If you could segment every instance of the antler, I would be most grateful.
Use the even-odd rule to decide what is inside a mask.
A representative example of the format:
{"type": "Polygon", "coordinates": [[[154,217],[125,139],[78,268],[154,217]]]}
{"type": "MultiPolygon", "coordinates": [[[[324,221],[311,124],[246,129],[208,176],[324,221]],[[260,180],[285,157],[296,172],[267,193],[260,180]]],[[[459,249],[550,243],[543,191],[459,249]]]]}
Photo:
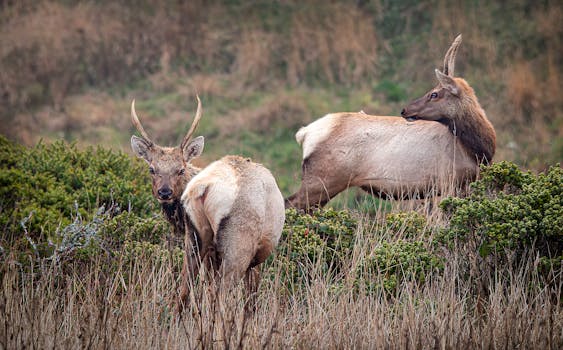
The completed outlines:
{"type": "Polygon", "coordinates": [[[455,60],[459,46],[460,46],[462,40],[462,36],[460,33],[455,39],[454,41],[448,50],[445,55],[443,72],[444,74],[452,77],[454,76],[455,60]]]}
{"type": "Polygon", "coordinates": [[[133,100],[131,106],[131,113],[132,121],[137,130],[139,131],[143,139],[151,146],[154,145],[152,141],[148,136],[140,122],[135,110],[135,100],[133,100]]]}
{"type": "Polygon", "coordinates": [[[198,95],[196,95],[197,103],[198,103],[197,108],[196,114],[193,121],[191,126],[188,132],[182,141],[181,144],[180,148],[183,149],[185,145],[189,142],[198,125],[202,115],[201,101],[198,95]]]}

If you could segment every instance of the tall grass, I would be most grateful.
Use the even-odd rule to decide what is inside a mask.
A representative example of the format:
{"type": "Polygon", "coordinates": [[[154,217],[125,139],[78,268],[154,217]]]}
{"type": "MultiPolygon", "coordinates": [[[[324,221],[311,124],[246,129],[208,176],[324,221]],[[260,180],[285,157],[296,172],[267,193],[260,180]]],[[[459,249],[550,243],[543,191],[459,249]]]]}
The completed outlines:
{"type": "Polygon", "coordinates": [[[374,217],[361,216],[352,253],[346,257],[338,274],[321,273],[320,260],[304,261],[302,267],[309,274],[302,283],[287,284],[283,279],[284,267],[275,257],[263,271],[262,281],[252,310],[241,286],[228,291],[218,291],[213,281],[195,282],[183,319],[178,319],[171,310],[177,296],[179,279],[175,268],[148,254],[126,262],[117,258],[100,258],[88,264],[61,267],[51,263],[35,266],[30,270],[6,259],[1,267],[0,318],[0,347],[5,349],[24,348],[285,348],[396,348],[420,349],[439,348],[526,348],[559,349],[563,343],[563,311],[561,307],[562,280],[560,275],[546,284],[535,273],[534,257],[504,266],[485,265],[477,268],[468,259],[469,249],[463,246],[446,254],[444,272],[429,274],[423,283],[404,282],[392,293],[366,288],[366,284],[381,285],[385,276],[379,271],[362,270],[362,263],[382,241],[395,241],[401,238],[401,229],[383,229],[379,224],[383,211],[374,217]]]}

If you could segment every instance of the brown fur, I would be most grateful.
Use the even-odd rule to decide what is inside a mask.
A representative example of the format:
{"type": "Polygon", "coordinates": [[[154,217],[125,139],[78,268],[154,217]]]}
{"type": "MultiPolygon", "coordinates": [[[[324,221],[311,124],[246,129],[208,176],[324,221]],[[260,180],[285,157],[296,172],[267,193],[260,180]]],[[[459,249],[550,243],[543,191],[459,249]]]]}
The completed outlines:
{"type": "Polygon", "coordinates": [[[410,199],[436,195],[463,187],[477,177],[480,162],[491,161],[495,151],[495,132],[470,86],[462,78],[453,78],[455,57],[462,39],[460,35],[449,49],[444,60],[444,69],[449,75],[437,74],[441,85],[405,108],[401,114],[405,119],[393,117],[371,116],[364,113],[334,113],[321,118],[298,131],[296,138],[303,148],[302,177],[301,188],[286,200],[286,207],[305,209],[325,205],[328,201],[346,188],[356,186],[376,196],[410,199]]]}
{"type": "MultiPolygon", "coordinates": [[[[302,180],[300,189],[286,200],[286,206],[304,209],[325,205],[329,200],[347,188],[357,186],[374,195],[384,198],[394,198],[411,199],[440,193],[450,183],[463,184],[475,177],[478,170],[475,164],[464,152],[456,151],[461,145],[453,136],[446,126],[436,122],[422,121],[411,123],[402,118],[394,117],[372,116],[359,113],[336,113],[317,120],[335,126],[327,131],[328,137],[319,140],[314,149],[302,162],[302,180]]],[[[304,145],[311,133],[309,129],[325,126],[311,124],[306,131],[304,145]]]]}
{"type": "Polygon", "coordinates": [[[436,74],[439,84],[423,96],[413,101],[401,112],[402,116],[408,119],[417,119],[437,121],[447,126],[454,135],[458,137],[468,155],[474,158],[477,164],[482,163],[488,164],[493,159],[496,147],[496,134],[494,128],[488,119],[472,88],[464,79],[454,76],[454,70],[455,56],[461,43],[461,34],[455,40],[446,54],[443,72],[436,70],[436,74]]]}
{"type": "Polygon", "coordinates": [[[203,151],[203,137],[196,138],[190,142],[190,138],[201,116],[201,106],[198,98],[198,109],[195,120],[179,148],[161,147],[151,141],[139,122],[132,103],[132,120],[143,137],[132,136],[131,142],[133,150],[148,163],[152,178],[153,194],[161,202],[163,213],[173,228],[175,235],[183,237],[186,252],[182,272],[182,281],[179,298],[177,302],[177,311],[181,314],[189,292],[189,286],[197,274],[202,264],[208,272],[218,273],[228,284],[244,277],[249,292],[255,291],[259,278],[256,266],[264,261],[271,253],[279,241],[285,216],[282,196],[272,175],[267,169],[249,159],[236,156],[227,156],[203,169],[193,167],[189,162],[203,151]]]}
{"type": "Polygon", "coordinates": [[[404,117],[408,118],[437,121],[447,126],[454,135],[458,137],[469,156],[474,157],[477,163],[489,163],[493,158],[496,147],[496,133],[480,104],[473,90],[463,78],[454,78],[455,83],[459,90],[458,95],[454,95],[445,88],[439,85],[422,97],[414,101],[405,108],[402,113],[404,117]],[[439,97],[430,100],[431,93],[436,93],[439,97]]]}

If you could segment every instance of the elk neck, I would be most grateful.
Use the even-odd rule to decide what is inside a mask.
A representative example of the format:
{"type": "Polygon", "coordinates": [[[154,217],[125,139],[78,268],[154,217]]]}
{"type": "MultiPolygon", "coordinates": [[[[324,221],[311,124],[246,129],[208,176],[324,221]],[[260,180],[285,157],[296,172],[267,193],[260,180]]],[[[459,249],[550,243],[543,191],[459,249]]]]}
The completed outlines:
{"type": "MultiPolygon", "coordinates": [[[[164,203],[161,205],[162,211],[166,219],[171,225],[173,229],[173,236],[179,240],[183,240],[187,231],[185,230],[187,229],[191,232],[196,232],[196,236],[199,237],[199,233],[195,230],[195,226],[193,225],[178,196],[172,203],[164,203]]],[[[187,183],[201,171],[201,169],[188,165],[186,177],[186,183],[183,187],[187,186],[187,183]]]]}
{"type": "Polygon", "coordinates": [[[476,108],[466,109],[462,109],[463,112],[455,119],[443,118],[438,121],[446,125],[453,134],[458,137],[461,143],[466,149],[468,153],[476,158],[478,164],[480,163],[489,164],[492,160],[495,152],[496,144],[496,134],[492,125],[487,118],[484,112],[480,106],[473,106],[476,108]]]}

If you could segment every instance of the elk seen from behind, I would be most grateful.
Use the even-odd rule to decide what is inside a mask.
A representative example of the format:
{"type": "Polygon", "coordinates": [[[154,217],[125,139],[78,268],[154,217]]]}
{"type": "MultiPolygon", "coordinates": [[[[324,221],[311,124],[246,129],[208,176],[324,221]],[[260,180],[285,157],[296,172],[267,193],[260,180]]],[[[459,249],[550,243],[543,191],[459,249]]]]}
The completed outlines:
{"type": "Polygon", "coordinates": [[[462,78],[452,78],[455,56],[462,40],[458,36],[446,54],[444,72],[444,83],[456,82],[457,91],[450,91],[439,84],[439,91],[432,91],[424,98],[433,99],[439,94],[442,112],[427,111],[417,107],[425,101],[414,102],[402,111],[403,118],[390,116],[374,116],[363,113],[335,113],[329,114],[300,129],[296,134],[296,140],[303,147],[302,180],[299,190],[286,199],[286,207],[294,207],[307,210],[317,206],[323,206],[339,193],[350,187],[359,187],[372,195],[387,198],[414,199],[448,193],[476,179],[481,161],[493,159],[495,145],[495,132],[478,102],[473,91],[462,78]]]}
{"type": "Polygon", "coordinates": [[[202,169],[192,166],[191,161],[202,153],[205,139],[201,136],[191,139],[201,117],[201,102],[197,97],[198,107],[194,121],[179,147],[164,147],[156,145],[145,132],[136,114],[133,100],[131,109],[132,121],[142,137],[132,136],[131,143],[134,152],[148,163],[152,181],[153,194],[160,203],[165,216],[172,226],[175,233],[184,236],[185,253],[182,274],[182,284],[176,310],[181,313],[189,292],[189,285],[202,266],[208,271],[215,271],[221,278],[222,285],[228,286],[244,277],[249,292],[257,290],[258,272],[256,266],[264,262],[278,244],[285,218],[283,197],[270,171],[263,166],[238,156],[226,156],[202,169]]]}

